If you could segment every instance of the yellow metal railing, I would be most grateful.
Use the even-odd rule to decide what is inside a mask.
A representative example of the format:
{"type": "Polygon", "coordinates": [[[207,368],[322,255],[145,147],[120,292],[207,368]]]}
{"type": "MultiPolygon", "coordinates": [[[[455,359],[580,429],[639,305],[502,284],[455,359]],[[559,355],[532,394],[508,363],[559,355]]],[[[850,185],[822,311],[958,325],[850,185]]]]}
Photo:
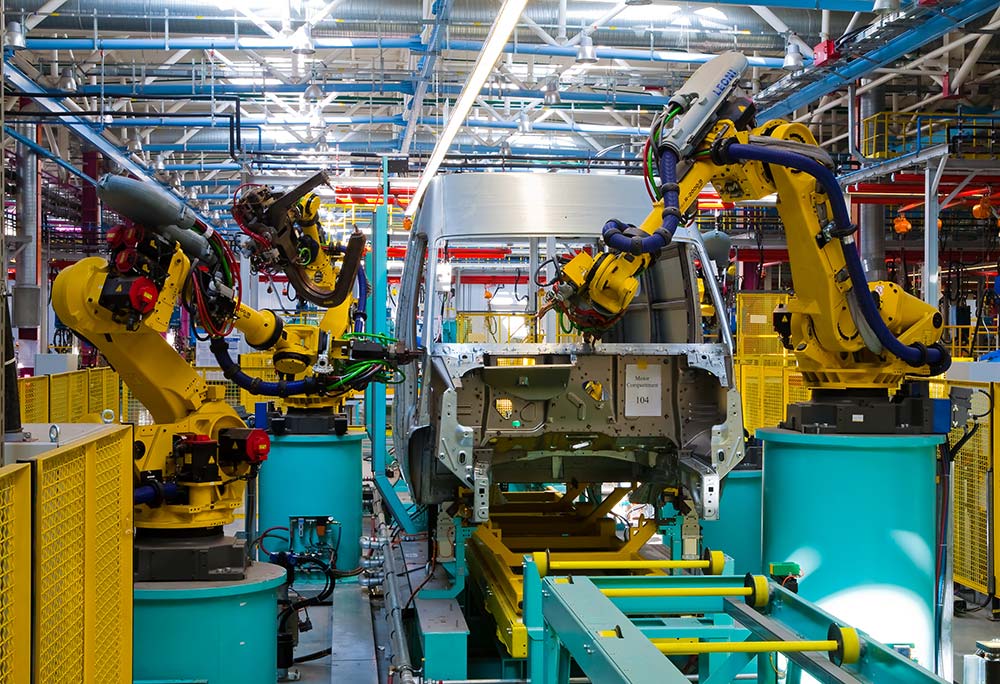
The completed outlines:
{"type": "Polygon", "coordinates": [[[31,606],[31,488],[30,469],[27,463],[0,467],[0,684],[27,684],[30,680],[31,606]]]}
{"type": "Polygon", "coordinates": [[[904,112],[881,112],[862,120],[861,150],[864,156],[879,159],[888,159],[942,144],[947,144],[952,155],[972,159],[990,159],[1000,153],[1000,137],[995,133],[1000,123],[1000,118],[962,114],[904,112]]]}
{"type": "Polygon", "coordinates": [[[456,316],[456,338],[458,343],[516,343],[541,341],[542,337],[533,314],[521,313],[473,312],[459,312],[456,316]]]}
{"type": "Polygon", "coordinates": [[[941,341],[948,349],[953,359],[971,358],[975,359],[984,354],[1000,349],[1000,327],[995,324],[990,326],[982,325],[978,327],[974,325],[945,326],[941,341]]]}
{"type": "Polygon", "coordinates": [[[107,426],[94,438],[68,444],[30,459],[33,495],[33,552],[34,556],[32,666],[33,681],[55,684],[85,682],[124,684],[131,683],[132,591],[132,428],[128,426],[107,426]]]}

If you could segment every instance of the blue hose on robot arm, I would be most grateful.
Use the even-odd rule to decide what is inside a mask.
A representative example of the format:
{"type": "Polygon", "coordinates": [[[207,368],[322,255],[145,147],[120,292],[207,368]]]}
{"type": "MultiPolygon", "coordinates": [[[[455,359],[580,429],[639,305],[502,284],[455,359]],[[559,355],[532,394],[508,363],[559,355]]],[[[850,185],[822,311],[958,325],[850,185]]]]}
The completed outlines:
{"type": "Polygon", "coordinates": [[[663,221],[660,228],[650,235],[645,234],[634,226],[628,225],[614,219],[607,222],[602,231],[602,236],[606,245],[616,251],[638,256],[644,254],[655,254],[670,244],[679,224],[681,217],[679,206],[679,186],[677,182],[677,155],[671,150],[663,150],[659,158],[658,167],[664,206],[663,211],[663,221]]]}
{"type": "Polygon", "coordinates": [[[286,397],[294,395],[317,394],[324,392],[324,387],[313,377],[308,377],[303,380],[270,382],[247,375],[230,355],[228,345],[224,338],[213,338],[210,347],[226,379],[230,380],[243,389],[257,395],[281,397],[286,397]]]}
{"type": "Polygon", "coordinates": [[[831,234],[841,239],[842,249],[853,289],[863,317],[884,348],[910,365],[916,367],[929,365],[933,374],[941,373],[950,366],[951,360],[946,350],[938,344],[928,347],[919,344],[907,345],[900,342],[885,324],[870,292],[859,253],[852,242],[844,242],[845,238],[853,234],[856,228],[851,222],[843,194],[834,174],[825,166],[807,156],[786,150],[774,149],[759,145],[733,143],[713,149],[713,159],[718,155],[717,163],[731,163],[739,161],[756,161],[798,170],[813,176],[826,192],[832,207],[835,227],[831,234]]]}
{"type": "Polygon", "coordinates": [[[357,278],[358,286],[358,294],[356,310],[354,316],[354,332],[359,333],[364,332],[365,325],[367,300],[369,295],[369,283],[366,276],[364,265],[360,264],[358,270],[357,278]]]}

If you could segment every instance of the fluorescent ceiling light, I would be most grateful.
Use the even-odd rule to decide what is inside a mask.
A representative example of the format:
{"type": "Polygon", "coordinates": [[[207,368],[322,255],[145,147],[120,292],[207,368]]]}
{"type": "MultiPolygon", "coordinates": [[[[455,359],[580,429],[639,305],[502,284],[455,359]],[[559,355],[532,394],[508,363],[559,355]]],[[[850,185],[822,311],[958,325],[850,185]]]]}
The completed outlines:
{"type": "Polygon", "coordinates": [[[430,182],[437,172],[453,141],[491,72],[519,19],[528,0],[505,0],[492,27],[463,90],[455,104],[450,117],[435,146],[420,179],[418,186],[405,213],[411,216],[415,213],[430,182]]]}

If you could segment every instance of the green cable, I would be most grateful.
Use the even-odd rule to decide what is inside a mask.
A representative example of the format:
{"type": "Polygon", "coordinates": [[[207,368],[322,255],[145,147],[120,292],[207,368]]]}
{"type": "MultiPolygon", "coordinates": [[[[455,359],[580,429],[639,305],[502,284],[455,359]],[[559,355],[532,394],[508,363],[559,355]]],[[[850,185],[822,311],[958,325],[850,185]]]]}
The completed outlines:
{"type": "Polygon", "coordinates": [[[355,332],[350,332],[343,334],[345,339],[357,338],[362,339],[373,339],[395,344],[398,340],[388,335],[377,333],[355,332]]]}
{"type": "Polygon", "coordinates": [[[564,316],[561,310],[558,314],[558,319],[559,323],[560,331],[565,334],[573,334],[574,324],[570,319],[570,324],[568,328],[564,326],[564,316]]]}

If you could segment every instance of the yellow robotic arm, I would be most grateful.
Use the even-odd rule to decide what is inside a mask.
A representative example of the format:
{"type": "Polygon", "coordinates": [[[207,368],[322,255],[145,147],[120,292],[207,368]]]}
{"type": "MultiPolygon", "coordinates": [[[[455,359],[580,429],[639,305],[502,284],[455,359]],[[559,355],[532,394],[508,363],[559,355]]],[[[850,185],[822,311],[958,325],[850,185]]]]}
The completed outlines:
{"type": "MultiPolygon", "coordinates": [[[[887,393],[898,389],[909,374],[936,375],[947,368],[951,359],[939,342],[943,320],[937,309],[902,291],[894,282],[867,282],[853,238],[856,227],[852,224],[830,160],[805,126],[776,120],[754,128],[752,103],[734,92],[748,62],[742,54],[730,52],[704,64],[670,100],[666,111],[654,122],[647,150],[659,200],[639,227],[611,220],[602,229],[606,250],[596,256],[580,251],[562,266],[553,290],[547,294],[549,308],[558,308],[591,338],[597,338],[620,320],[638,290],[640,276],[669,244],[678,225],[694,206],[699,192],[710,182],[723,201],[740,202],[777,194],[777,209],[784,225],[795,292],[786,306],[774,311],[775,328],[785,346],[794,352],[805,383],[817,397],[834,397],[841,405],[817,419],[817,411],[797,422],[798,412],[788,412],[795,427],[841,421],[850,401],[873,399],[873,404],[886,404],[887,393]]],[[[907,407],[897,414],[899,423],[909,425],[907,407]]],[[[915,397],[917,413],[924,411],[923,397],[915,397]]]]}

